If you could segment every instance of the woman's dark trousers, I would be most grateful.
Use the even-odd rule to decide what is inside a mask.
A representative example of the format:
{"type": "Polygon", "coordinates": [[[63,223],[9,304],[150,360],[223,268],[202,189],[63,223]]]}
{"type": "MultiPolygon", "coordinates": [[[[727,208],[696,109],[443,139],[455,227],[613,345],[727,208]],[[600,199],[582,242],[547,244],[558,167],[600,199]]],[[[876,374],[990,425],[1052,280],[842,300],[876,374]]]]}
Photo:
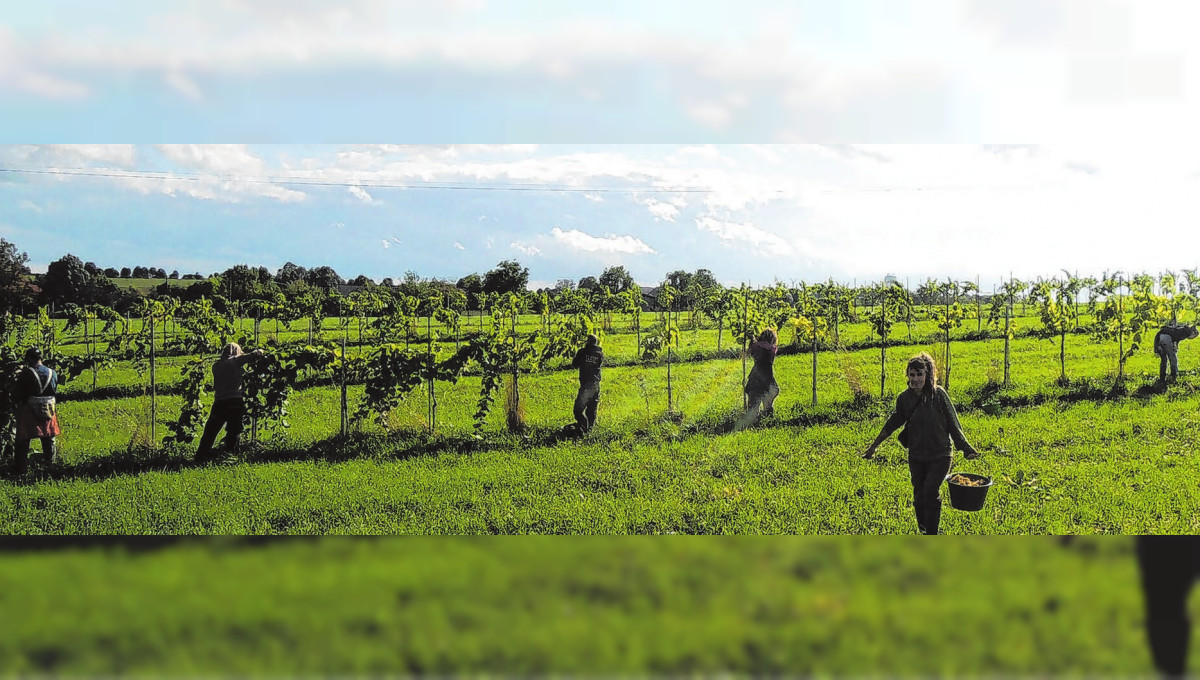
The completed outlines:
{"type": "Polygon", "coordinates": [[[942,504],[939,494],[941,485],[949,471],[952,457],[948,456],[926,460],[914,459],[910,453],[909,466],[914,498],[914,506],[918,527],[922,534],[937,535],[940,522],[942,504]]]}
{"type": "MultiPolygon", "coordinates": [[[[14,449],[14,471],[19,474],[26,473],[28,466],[28,457],[31,439],[16,439],[14,449]]],[[[55,437],[40,437],[42,450],[46,464],[54,464],[57,459],[55,444],[55,437]]]]}
{"type": "Polygon", "coordinates": [[[214,402],[210,415],[205,425],[196,456],[196,461],[202,461],[211,457],[211,448],[222,426],[226,428],[226,439],[229,451],[237,453],[240,434],[243,428],[243,419],[245,412],[243,398],[221,400],[214,402]]]}
{"type": "Polygon", "coordinates": [[[1146,626],[1151,653],[1156,669],[1166,677],[1182,677],[1185,672],[1191,628],[1187,610],[1187,600],[1195,579],[1200,572],[1200,536],[1141,536],[1136,539],[1136,550],[1146,611],[1146,626]]]}
{"type": "Polygon", "coordinates": [[[580,432],[587,432],[595,425],[600,394],[600,382],[582,382],[574,404],[573,413],[580,432]]]}

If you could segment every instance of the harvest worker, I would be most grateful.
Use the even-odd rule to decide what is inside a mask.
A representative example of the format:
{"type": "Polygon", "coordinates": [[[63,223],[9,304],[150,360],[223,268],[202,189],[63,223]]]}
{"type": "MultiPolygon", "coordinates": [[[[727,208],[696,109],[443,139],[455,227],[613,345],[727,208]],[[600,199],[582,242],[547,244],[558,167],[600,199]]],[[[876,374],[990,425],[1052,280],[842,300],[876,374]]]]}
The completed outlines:
{"type": "Polygon", "coordinates": [[[757,341],[748,348],[754,363],[744,388],[747,401],[747,410],[734,429],[741,430],[757,421],[760,415],[770,416],[773,412],[773,403],[780,391],[773,373],[773,365],[777,352],[777,337],[775,331],[769,328],[761,332],[757,341]]]}
{"type": "Polygon", "coordinates": [[[204,462],[212,458],[211,447],[223,425],[226,429],[227,451],[237,454],[245,409],[242,392],[242,366],[265,355],[262,348],[248,354],[243,354],[242,349],[237,343],[230,342],[223,349],[220,358],[213,365],[215,399],[203,432],[195,459],[198,462],[204,462]]]}
{"type": "Polygon", "coordinates": [[[1188,613],[1188,596],[1200,571],[1200,536],[1138,536],[1135,544],[1146,615],[1146,628],[1152,659],[1157,670],[1165,677],[1174,678],[1184,677],[1192,628],[1188,613]]]}
{"type": "Polygon", "coordinates": [[[580,385],[574,405],[574,413],[579,433],[585,433],[595,425],[600,393],[601,371],[604,357],[597,335],[589,334],[583,347],[576,354],[571,364],[573,368],[578,368],[580,385]]]}
{"type": "Polygon", "coordinates": [[[885,423],[877,437],[863,453],[862,457],[868,459],[874,456],[877,447],[901,426],[905,426],[899,437],[900,443],[907,448],[909,467],[914,497],[914,508],[920,534],[938,535],[942,503],[939,494],[940,487],[951,466],[951,439],[958,450],[963,451],[967,459],[975,459],[980,455],[964,436],[953,405],[946,391],[937,384],[936,366],[931,356],[923,351],[910,359],[907,365],[908,388],[897,397],[895,410],[885,423]]]}
{"type": "Polygon", "coordinates": [[[57,385],[57,373],[41,363],[42,355],[38,348],[29,348],[24,355],[25,365],[18,369],[16,396],[19,404],[17,412],[15,446],[15,474],[22,474],[26,471],[31,439],[38,437],[41,441],[43,454],[47,463],[52,465],[56,460],[55,437],[61,433],[57,418],[55,397],[57,385]]]}
{"type": "Polygon", "coordinates": [[[1179,342],[1185,339],[1195,339],[1200,333],[1195,326],[1173,325],[1164,326],[1158,333],[1155,342],[1155,351],[1160,358],[1159,382],[1165,382],[1167,365],[1169,361],[1172,381],[1177,378],[1178,372],[1177,351],[1179,342]]]}

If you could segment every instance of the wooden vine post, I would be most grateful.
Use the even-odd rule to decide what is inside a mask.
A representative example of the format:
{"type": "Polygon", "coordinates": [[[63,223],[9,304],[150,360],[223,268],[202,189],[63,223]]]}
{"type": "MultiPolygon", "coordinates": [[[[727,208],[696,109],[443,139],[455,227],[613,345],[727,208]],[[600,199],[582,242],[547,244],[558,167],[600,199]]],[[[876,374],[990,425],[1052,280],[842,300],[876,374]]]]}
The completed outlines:
{"type": "Polygon", "coordinates": [[[155,367],[154,334],[154,315],[152,309],[149,316],[149,340],[150,344],[149,351],[150,373],[151,399],[150,439],[152,446],[156,439],[156,380],[155,367]]]}

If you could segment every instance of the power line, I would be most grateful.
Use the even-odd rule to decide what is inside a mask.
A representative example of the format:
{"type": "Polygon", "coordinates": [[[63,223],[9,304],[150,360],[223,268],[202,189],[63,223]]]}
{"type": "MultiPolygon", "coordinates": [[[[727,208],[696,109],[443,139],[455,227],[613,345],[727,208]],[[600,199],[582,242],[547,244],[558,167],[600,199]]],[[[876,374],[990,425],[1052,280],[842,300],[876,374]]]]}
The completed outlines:
{"type": "Polygon", "coordinates": [[[400,183],[367,181],[357,182],[322,180],[295,177],[195,175],[148,171],[136,171],[120,172],[74,169],[49,168],[45,169],[0,167],[0,173],[91,177],[149,179],[172,181],[191,181],[236,182],[314,186],[373,188],[462,190],[481,191],[509,191],[579,193],[691,193],[700,194],[713,193],[713,189],[694,187],[579,187],[557,184],[508,183],[480,184],[476,183],[428,181],[417,183],[400,183]]]}
{"type": "MultiPolygon", "coordinates": [[[[245,183],[373,189],[403,189],[412,190],[427,189],[473,191],[500,191],[574,193],[662,193],[711,194],[718,191],[712,188],[679,186],[580,187],[560,184],[510,183],[480,183],[425,181],[417,183],[406,183],[371,181],[340,181],[278,176],[205,175],[143,170],[127,171],[105,171],[74,168],[0,168],[0,173],[128,179],[148,179],[165,181],[218,182],[241,182],[245,183]]],[[[1024,190],[1047,188],[1061,183],[983,186],[977,185],[926,185],[866,186],[811,189],[815,194],[866,193],[1024,190]]],[[[765,193],[776,194],[788,193],[781,189],[765,193]]]]}

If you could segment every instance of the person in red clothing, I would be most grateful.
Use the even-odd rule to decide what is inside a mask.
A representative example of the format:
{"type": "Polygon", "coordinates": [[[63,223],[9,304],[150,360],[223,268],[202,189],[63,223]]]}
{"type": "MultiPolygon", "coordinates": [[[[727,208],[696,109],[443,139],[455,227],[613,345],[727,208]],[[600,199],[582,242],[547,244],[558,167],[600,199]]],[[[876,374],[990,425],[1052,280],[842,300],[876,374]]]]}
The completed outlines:
{"type": "Polygon", "coordinates": [[[17,397],[19,405],[16,418],[15,457],[14,473],[23,475],[27,469],[27,463],[31,440],[38,437],[41,441],[45,460],[49,465],[57,461],[55,439],[61,432],[57,417],[56,402],[57,375],[54,370],[41,363],[42,355],[38,348],[30,348],[24,353],[25,365],[20,368],[17,377],[17,397]]]}
{"type": "Polygon", "coordinates": [[[195,460],[199,462],[204,462],[212,458],[211,447],[222,426],[226,428],[227,451],[237,454],[245,410],[242,392],[242,366],[265,355],[261,348],[245,355],[238,344],[230,342],[223,349],[220,359],[214,363],[213,368],[215,399],[201,438],[195,460]]]}
{"type": "Polygon", "coordinates": [[[899,442],[908,449],[908,458],[917,524],[920,534],[938,535],[942,503],[939,494],[941,485],[951,466],[951,442],[970,459],[978,458],[979,454],[963,434],[955,409],[946,391],[937,384],[936,364],[928,353],[923,352],[909,359],[907,367],[908,388],[897,397],[895,410],[885,423],[877,437],[861,455],[868,460],[873,457],[878,446],[896,430],[904,426],[899,442]]]}

